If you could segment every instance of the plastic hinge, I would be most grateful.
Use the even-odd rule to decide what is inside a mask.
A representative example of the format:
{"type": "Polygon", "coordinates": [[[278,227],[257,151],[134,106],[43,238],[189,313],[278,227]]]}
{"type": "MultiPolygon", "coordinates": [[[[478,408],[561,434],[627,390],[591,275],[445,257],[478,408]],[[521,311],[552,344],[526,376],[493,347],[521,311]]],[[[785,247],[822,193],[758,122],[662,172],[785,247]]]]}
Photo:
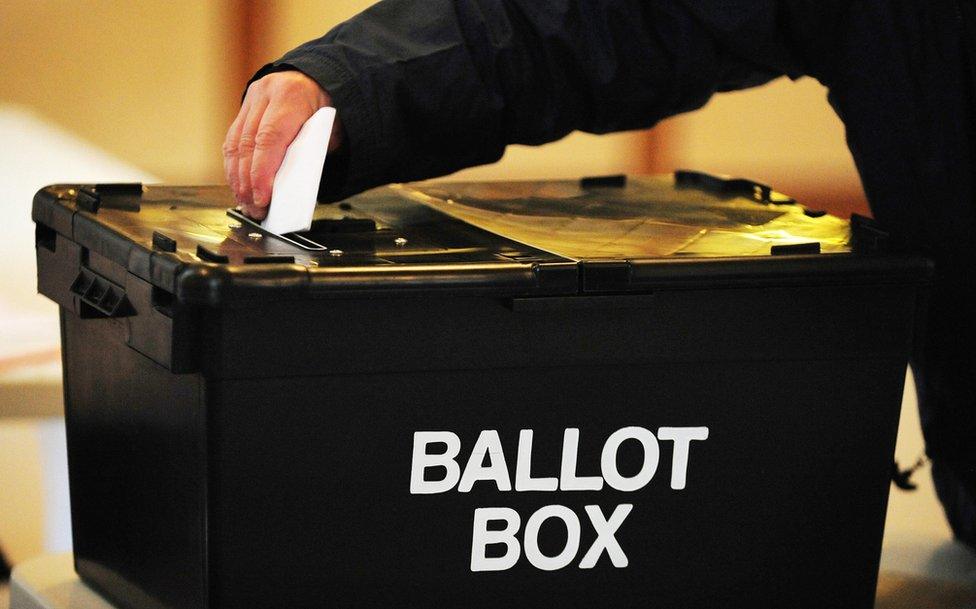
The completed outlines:
{"type": "Polygon", "coordinates": [[[702,172],[683,170],[677,170],[674,175],[676,185],[696,188],[726,195],[742,196],[762,203],[791,204],[796,203],[795,199],[773,190],[770,186],[747,179],[718,176],[702,172]]]}
{"type": "Polygon", "coordinates": [[[71,292],[78,296],[82,302],[107,317],[125,317],[133,315],[133,311],[126,297],[124,288],[110,281],[88,269],[82,268],[70,288],[71,292]]]}
{"type": "Polygon", "coordinates": [[[585,189],[602,187],[609,188],[622,188],[626,186],[626,175],[621,174],[604,176],[583,177],[580,181],[580,186],[585,189]]]}
{"type": "Polygon", "coordinates": [[[95,191],[89,188],[82,187],[77,190],[75,201],[78,208],[91,213],[97,213],[100,205],[100,195],[95,191]]]}
{"type": "Polygon", "coordinates": [[[582,289],[584,292],[597,291],[610,291],[625,290],[629,288],[631,280],[631,262],[624,260],[585,260],[580,265],[582,289]]]}

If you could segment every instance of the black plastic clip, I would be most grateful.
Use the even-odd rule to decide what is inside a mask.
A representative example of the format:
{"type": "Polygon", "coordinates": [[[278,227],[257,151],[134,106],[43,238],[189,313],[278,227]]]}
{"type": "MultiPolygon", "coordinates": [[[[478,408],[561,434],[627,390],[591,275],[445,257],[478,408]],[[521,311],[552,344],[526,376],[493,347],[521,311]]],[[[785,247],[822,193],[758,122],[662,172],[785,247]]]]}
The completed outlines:
{"type": "Polygon", "coordinates": [[[137,196],[141,197],[143,193],[143,183],[135,182],[133,183],[100,183],[95,186],[95,191],[102,195],[111,196],[137,196]]]}
{"type": "Polygon", "coordinates": [[[856,213],[851,215],[850,221],[851,233],[851,246],[853,251],[857,253],[882,253],[889,250],[890,242],[890,234],[886,231],[874,220],[868,217],[856,213]]]}
{"type": "Polygon", "coordinates": [[[808,243],[787,244],[773,245],[770,249],[770,255],[813,255],[821,253],[821,246],[820,242],[806,242],[808,243]]]}
{"type": "Polygon", "coordinates": [[[206,262],[219,263],[229,263],[229,257],[225,255],[213,251],[198,243],[196,250],[197,257],[206,262]]]}
{"type": "Polygon", "coordinates": [[[100,184],[93,186],[86,186],[78,187],[75,197],[76,206],[80,209],[92,213],[97,213],[103,205],[102,196],[107,197],[104,207],[126,211],[139,212],[140,208],[139,202],[134,200],[130,197],[141,197],[143,193],[143,185],[139,183],[121,183],[117,184],[100,184]]]}
{"type": "Polygon", "coordinates": [[[78,208],[91,213],[97,213],[100,206],[100,195],[95,190],[81,186],[77,191],[75,202],[78,208]]]}
{"type": "Polygon", "coordinates": [[[707,173],[687,170],[677,170],[674,175],[676,185],[701,189],[723,195],[747,197],[761,203],[788,204],[795,204],[796,200],[788,196],[773,190],[770,186],[747,179],[712,175],[707,173]]]}
{"type": "Polygon", "coordinates": [[[152,235],[152,245],[154,249],[166,252],[177,252],[177,244],[176,240],[164,234],[157,231],[154,231],[152,235]]]}
{"type": "MultiPolygon", "coordinates": [[[[85,268],[81,268],[79,274],[72,284],[70,290],[81,299],[82,303],[106,317],[125,317],[133,315],[133,311],[126,297],[124,288],[85,268]]],[[[82,317],[92,317],[83,310],[82,317]]]]}
{"type": "Polygon", "coordinates": [[[624,188],[626,185],[626,175],[622,174],[617,175],[585,177],[581,178],[580,183],[581,188],[585,189],[596,188],[624,188]]]}

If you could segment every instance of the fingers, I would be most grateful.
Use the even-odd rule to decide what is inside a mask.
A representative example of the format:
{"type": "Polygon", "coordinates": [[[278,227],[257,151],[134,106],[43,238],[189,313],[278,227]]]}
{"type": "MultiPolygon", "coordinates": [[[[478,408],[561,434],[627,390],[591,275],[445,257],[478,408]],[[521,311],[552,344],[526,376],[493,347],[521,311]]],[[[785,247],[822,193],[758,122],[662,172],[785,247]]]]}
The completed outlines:
{"type": "Polygon", "coordinates": [[[267,97],[258,99],[249,111],[244,123],[238,143],[237,178],[237,194],[238,202],[248,215],[253,215],[254,211],[252,188],[250,178],[252,161],[256,143],[256,136],[268,104],[267,97]]]}
{"type": "MultiPolygon", "coordinates": [[[[315,81],[298,71],[286,71],[270,74],[252,83],[249,87],[240,111],[228,130],[223,147],[225,177],[244,213],[256,219],[263,219],[266,215],[272,192],[274,178],[281,164],[288,146],[292,142],[304,123],[317,109],[331,104],[331,98],[315,81]]],[[[340,145],[344,134],[337,122],[329,148],[334,151],[340,145]]]]}
{"type": "Polygon", "coordinates": [[[238,185],[238,166],[237,162],[238,158],[238,147],[240,135],[243,128],[243,124],[249,109],[249,105],[246,101],[229,128],[222,147],[224,171],[226,180],[232,191],[237,197],[238,185]]]}
{"type": "Polygon", "coordinates": [[[253,206],[255,213],[254,217],[264,217],[271,198],[274,177],[280,167],[288,146],[299,132],[306,117],[304,112],[295,112],[289,105],[271,102],[264,113],[255,137],[253,158],[251,162],[249,179],[251,187],[253,206]]]}

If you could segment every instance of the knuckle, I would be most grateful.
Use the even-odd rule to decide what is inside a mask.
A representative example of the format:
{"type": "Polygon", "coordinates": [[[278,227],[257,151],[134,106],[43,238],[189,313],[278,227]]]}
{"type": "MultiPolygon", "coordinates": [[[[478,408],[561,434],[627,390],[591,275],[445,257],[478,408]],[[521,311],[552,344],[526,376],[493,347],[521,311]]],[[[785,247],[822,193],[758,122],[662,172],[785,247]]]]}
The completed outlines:
{"type": "Polygon", "coordinates": [[[251,135],[246,134],[241,136],[237,144],[236,151],[236,155],[243,156],[253,153],[255,146],[255,137],[251,135]]]}
{"type": "Polygon", "coordinates": [[[303,83],[295,79],[289,79],[282,82],[279,90],[285,95],[289,97],[295,97],[301,94],[303,90],[303,83]]]}
{"type": "Polygon", "coordinates": [[[297,100],[302,99],[308,94],[308,83],[305,76],[294,71],[293,73],[281,73],[284,77],[276,83],[275,91],[277,95],[288,100],[297,100]]]}
{"type": "Polygon", "coordinates": [[[239,143],[235,140],[228,140],[223,143],[222,148],[222,153],[224,157],[232,157],[237,155],[238,151],[238,147],[239,143]]]}
{"type": "Polygon", "coordinates": [[[268,82],[276,88],[287,88],[292,86],[297,81],[296,77],[298,73],[296,71],[288,70],[283,70],[269,75],[268,82]]]}
{"type": "Polygon", "coordinates": [[[245,98],[253,93],[257,94],[263,91],[267,86],[271,75],[267,75],[263,77],[250,83],[245,94],[245,98]]]}
{"type": "Polygon", "coordinates": [[[262,150],[267,150],[276,147],[281,141],[281,136],[279,131],[272,127],[267,127],[259,130],[254,138],[254,148],[262,150]]]}

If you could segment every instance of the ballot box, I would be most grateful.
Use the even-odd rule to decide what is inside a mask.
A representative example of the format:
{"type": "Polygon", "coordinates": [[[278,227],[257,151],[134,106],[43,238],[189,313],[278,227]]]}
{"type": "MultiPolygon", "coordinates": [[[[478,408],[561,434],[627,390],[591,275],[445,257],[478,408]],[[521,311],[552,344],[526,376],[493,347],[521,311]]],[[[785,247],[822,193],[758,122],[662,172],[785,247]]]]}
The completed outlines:
{"type": "Polygon", "coordinates": [[[84,581],[122,608],[219,609],[250,607],[870,607],[873,601],[904,374],[930,275],[929,262],[896,252],[882,227],[865,218],[843,220],[809,209],[759,183],[680,171],[673,176],[588,178],[577,181],[413,184],[388,186],[319,208],[308,232],[272,235],[235,210],[227,187],[60,185],[43,188],[34,199],[39,290],[60,305],[75,568],[84,581]]]}

